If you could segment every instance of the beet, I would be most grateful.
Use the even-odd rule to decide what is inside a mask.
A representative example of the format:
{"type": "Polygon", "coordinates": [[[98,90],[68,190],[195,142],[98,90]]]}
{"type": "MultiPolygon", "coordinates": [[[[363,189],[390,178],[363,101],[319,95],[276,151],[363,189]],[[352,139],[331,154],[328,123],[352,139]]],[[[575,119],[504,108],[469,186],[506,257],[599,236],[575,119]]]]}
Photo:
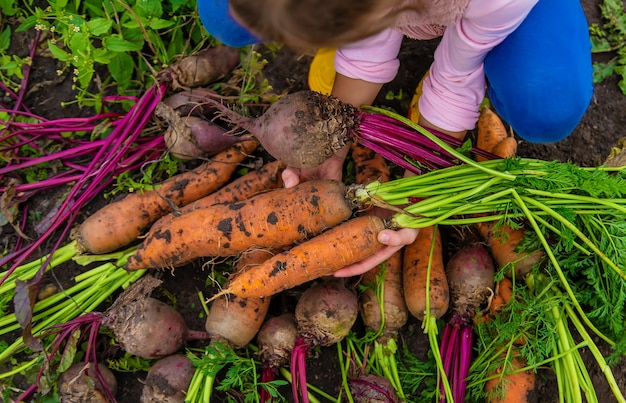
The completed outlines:
{"type": "Polygon", "coordinates": [[[270,318],[263,324],[257,335],[257,342],[261,359],[262,366],[274,368],[279,368],[289,361],[290,356],[298,335],[298,330],[295,320],[295,316],[291,313],[286,313],[279,316],[270,318]]]}
{"type": "Polygon", "coordinates": [[[182,117],[192,116],[201,117],[212,118],[217,111],[216,108],[206,103],[207,97],[214,97],[218,95],[216,92],[206,88],[195,88],[174,93],[163,100],[162,103],[168,106],[178,113],[182,117]]]}
{"type": "Polygon", "coordinates": [[[480,243],[475,243],[456,252],[449,261],[446,266],[446,273],[450,290],[450,309],[452,313],[452,321],[460,320],[466,323],[472,321],[477,309],[486,301],[487,297],[491,294],[494,287],[494,267],[492,259],[487,250],[480,243]]]}
{"type": "Polygon", "coordinates": [[[189,358],[183,354],[176,354],[161,359],[152,365],[147,375],[142,392],[141,403],[182,403],[185,401],[186,393],[195,372],[195,368],[189,358]]]}
{"type": "Polygon", "coordinates": [[[87,402],[94,403],[106,403],[110,401],[107,396],[114,396],[117,391],[117,381],[112,371],[107,368],[103,363],[97,363],[99,375],[91,363],[78,362],[72,365],[59,377],[58,388],[59,398],[62,403],[87,402]]]}
{"type": "Polygon", "coordinates": [[[347,289],[342,281],[333,279],[323,283],[318,283],[312,286],[304,292],[296,304],[295,315],[299,333],[292,353],[290,367],[292,375],[292,390],[295,403],[299,403],[299,396],[306,403],[308,403],[308,394],[306,382],[306,358],[312,347],[320,346],[329,346],[337,343],[347,336],[358,316],[358,299],[355,293],[347,289]]]}
{"type": "Polygon", "coordinates": [[[380,376],[371,374],[367,374],[348,380],[348,386],[354,402],[357,403],[400,403],[401,400],[396,393],[391,383],[387,378],[380,376]]]}
{"type": "MultiPolygon", "coordinates": [[[[295,317],[292,313],[286,313],[279,316],[267,319],[262,326],[257,334],[257,342],[259,349],[258,353],[261,358],[261,383],[267,383],[273,381],[280,367],[288,362],[293,349],[295,345],[298,333],[295,317]]],[[[264,403],[272,400],[268,391],[262,387],[260,394],[260,403],[264,403]]]]}
{"type": "Polygon", "coordinates": [[[358,125],[359,115],[357,108],[342,102],[338,98],[324,95],[311,91],[300,91],[285,95],[269,107],[265,113],[257,118],[244,117],[233,111],[216,101],[211,101],[222,113],[226,119],[238,127],[246,130],[256,137],[267,152],[275,158],[294,168],[312,168],[319,165],[345,145],[351,138],[358,125]]]}
{"type": "Polygon", "coordinates": [[[123,349],[130,354],[145,358],[160,358],[177,352],[187,341],[206,338],[209,336],[204,332],[190,330],[181,314],[170,306],[154,298],[148,297],[136,300],[124,305],[119,306],[114,310],[110,310],[104,315],[102,323],[113,331],[123,349]]]}
{"type": "MultiPolygon", "coordinates": [[[[492,293],[494,286],[494,267],[492,259],[485,247],[478,243],[474,243],[457,251],[446,264],[446,273],[450,290],[450,316],[445,325],[440,344],[440,352],[443,364],[443,369],[449,381],[452,391],[453,401],[464,402],[466,392],[466,379],[470,368],[473,349],[473,320],[477,311],[492,293]]],[[[444,388],[440,382],[440,389],[444,395],[444,388]]]]}
{"type": "Polygon", "coordinates": [[[204,157],[212,156],[234,144],[242,141],[242,138],[228,134],[228,130],[220,125],[197,116],[181,116],[176,110],[164,103],[160,103],[155,110],[155,115],[163,119],[167,122],[168,126],[164,134],[164,140],[170,152],[179,159],[188,160],[204,157]]]}

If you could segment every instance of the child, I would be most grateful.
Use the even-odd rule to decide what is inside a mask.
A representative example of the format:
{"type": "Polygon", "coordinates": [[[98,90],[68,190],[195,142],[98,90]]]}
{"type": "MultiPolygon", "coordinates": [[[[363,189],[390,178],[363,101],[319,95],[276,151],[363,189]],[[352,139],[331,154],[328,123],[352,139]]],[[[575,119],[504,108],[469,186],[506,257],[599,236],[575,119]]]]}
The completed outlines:
{"type": "MultiPolygon", "coordinates": [[[[580,3],[574,0],[331,0],[324,2],[312,0],[229,0],[199,0],[199,13],[208,31],[223,43],[238,46],[259,42],[263,38],[302,48],[337,48],[334,58],[335,75],[331,93],[340,99],[356,106],[373,103],[383,84],[393,79],[399,67],[398,54],[403,36],[418,39],[442,38],[434,53],[434,61],[423,81],[422,93],[417,102],[420,124],[461,138],[475,126],[486,87],[490,102],[499,114],[521,138],[533,142],[557,142],[568,136],[577,125],[588,107],[593,93],[590,42],[587,22],[580,3]]],[[[338,275],[354,275],[366,271],[415,238],[416,230],[381,231],[378,239],[389,247],[367,261],[341,270],[338,275]]],[[[282,176],[287,187],[294,186],[302,180],[314,178],[341,179],[341,169],[348,147],[313,170],[287,169],[282,176]]],[[[309,75],[317,74],[314,68],[309,75]]]]}

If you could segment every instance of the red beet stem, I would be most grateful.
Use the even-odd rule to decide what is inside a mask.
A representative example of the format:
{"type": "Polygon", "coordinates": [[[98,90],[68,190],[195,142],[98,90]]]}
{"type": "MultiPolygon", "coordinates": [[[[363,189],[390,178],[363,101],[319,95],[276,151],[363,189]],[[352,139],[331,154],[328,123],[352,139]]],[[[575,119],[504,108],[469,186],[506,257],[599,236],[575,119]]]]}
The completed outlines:
{"type": "Polygon", "coordinates": [[[300,403],[300,398],[302,398],[302,403],[309,403],[308,390],[306,382],[306,359],[310,349],[310,345],[303,338],[299,336],[293,349],[291,358],[290,369],[292,377],[292,391],[294,403],[300,403]]]}

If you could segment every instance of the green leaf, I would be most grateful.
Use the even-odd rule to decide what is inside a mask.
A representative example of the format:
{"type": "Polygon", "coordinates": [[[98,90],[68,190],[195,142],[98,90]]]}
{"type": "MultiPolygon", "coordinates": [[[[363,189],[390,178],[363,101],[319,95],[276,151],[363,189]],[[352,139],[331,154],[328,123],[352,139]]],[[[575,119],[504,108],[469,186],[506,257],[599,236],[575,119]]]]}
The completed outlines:
{"type": "Polygon", "coordinates": [[[33,28],[37,23],[37,16],[33,15],[32,15],[27,18],[17,27],[16,32],[23,32],[33,28]]]}
{"type": "Polygon", "coordinates": [[[72,52],[75,55],[84,57],[90,54],[92,45],[88,35],[86,35],[80,32],[76,33],[71,37],[69,45],[72,52]]]}
{"type": "Polygon", "coordinates": [[[150,25],[149,23],[150,28],[156,30],[168,28],[176,24],[174,23],[176,22],[169,20],[165,20],[157,18],[154,18],[150,20],[150,25]]]}
{"type": "Polygon", "coordinates": [[[101,48],[96,48],[94,51],[93,55],[93,59],[95,63],[106,65],[110,63],[112,58],[115,57],[116,53],[115,52],[111,52],[105,49],[101,48]]]}
{"type": "Polygon", "coordinates": [[[126,53],[119,53],[114,57],[113,57],[108,65],[108,69],[112,76],[115,80],[120,88],[126,88],[129,86],[134,70],[133,58],[126,53]]]}
{"type": "Polygon", "coordinates": [[[143,41],[139,42],[139,41],[132,42],[124,39],[118,36],[112,36],[103,40],[103,44],[105,48],[112,51],[117,52],[140,51],[143,47],[144,44],[143,41]]]}
{"type": "Polygon", "coordinates": [[[91,34],[95,36],[99,36],[109,32],[114,22],[105,18],[96,18],[87,22],[87,28],[91,34]]]}
{"type": "Polygon", "coordinates": [[[9,48],[10,44],[11,36],[11,32],[10,27],[6,26],[8,27],[1,33],[0,34],[0,51],[4,52],[5,51],[9,48]]]}
{"type": "Polygon", "coordinates": [[[595,62],[593,65],[593,81],[595,84],[599,83],[603,81],[607,78],[613,75],[616,64],[614,63],[606,63],[595,62]]]}
{"type": "Polygon", "coordinates": [[[15,1],[13,0],[0,0],[0,10],[3,14],[7,16],[12,16],[16,14],[17,9],[15,6],[15,1]]]}
{"type": "Polygon", "coordinates": [[[63,62],[66,62],[70,60],[70,55],[66,52],[57,46],[55,45],[50,41],[48,41],[48,45],[49,49],[55,58],[63,62]]]}
{"type": "Polygon", "coordinates": [[[94,71],[93,66],[82,66],[79,70],[78,76],[77,77],[81,87],[84,88],[88,88],[91,83],[94,71]]]}
{"type": "Polygon", "coordinates": [[[160,18],[163,13],[161,2],[161,0],[140,0],[142,1],[137,1],[133,7],[133,11],[140,17],[149,19],[154,18],[160,18]]]}

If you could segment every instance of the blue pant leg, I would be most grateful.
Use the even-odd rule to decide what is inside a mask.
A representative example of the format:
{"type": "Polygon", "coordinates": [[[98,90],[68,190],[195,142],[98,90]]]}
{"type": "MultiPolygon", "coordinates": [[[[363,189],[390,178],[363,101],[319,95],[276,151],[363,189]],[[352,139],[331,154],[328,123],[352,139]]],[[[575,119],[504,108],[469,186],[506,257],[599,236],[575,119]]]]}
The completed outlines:
{"type": "Polygon", "coordinates": [[[519,136],[527,141],[539,143],[556,142],[565,138],[575,129],[588,107],[593,94],[591,48],[586,17],[578,0],[539,0],[520,27],[487,55],[484,65],[490,101],[501,117],[508,122],[519,136]]]}
{"type": "Polygon", "coordinates": [[[233,47],[239,47],[262,42],[262,40],[250,32],[233,19],[229,12],[228,0],[198,0],[198,12],[203,25],[210,34],[224,44],[233,47]]]}

